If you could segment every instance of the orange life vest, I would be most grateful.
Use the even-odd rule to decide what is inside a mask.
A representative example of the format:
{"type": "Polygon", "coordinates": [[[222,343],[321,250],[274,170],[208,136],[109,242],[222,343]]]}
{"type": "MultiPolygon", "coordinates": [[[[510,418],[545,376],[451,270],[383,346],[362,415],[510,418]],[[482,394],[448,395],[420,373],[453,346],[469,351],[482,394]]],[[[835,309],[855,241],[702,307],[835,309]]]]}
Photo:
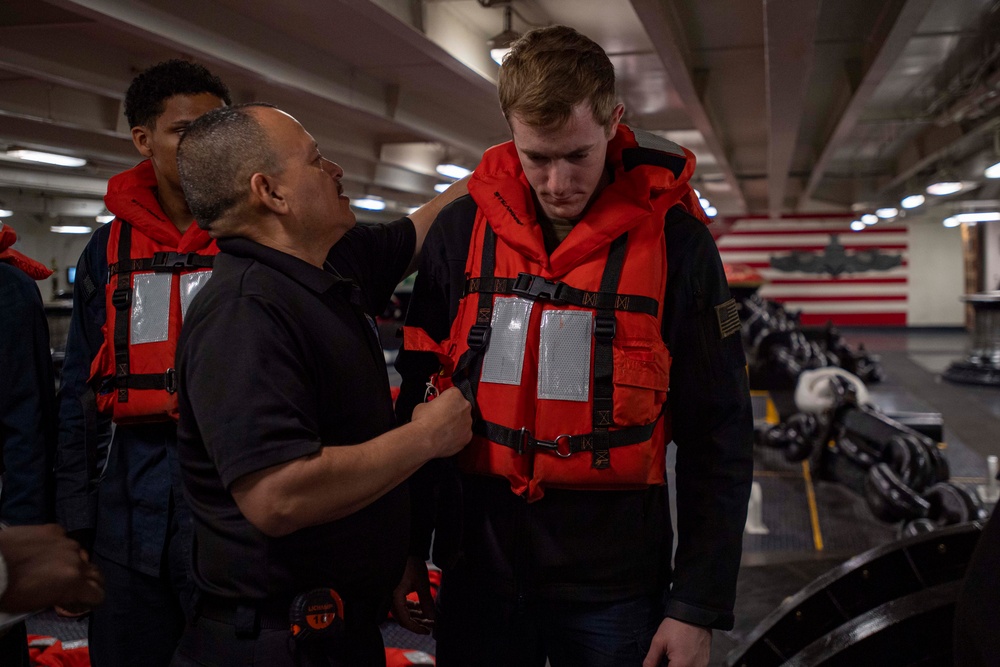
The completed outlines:
{"type": "Polygon", "coordinates": [[[156,179],[151,164],[147,161],[111,179],[105,202],[109,210],[115,214],[107,247],[109,278],[105,291],[106,319],[102,329],[104,341],[91,366],[91,382],[95,384],[98,410],[111,416],[116,423],[159,422],[178,418],[176,390],[175,353],[184,315],[190,302],[211,276],[211,265],[219,249],[205,231],[193,224],[182,234],[163,213],[155,196],[156,179]]]}
{"type": "Polygon", "coordinates": [[[668,388],[670,356],[662,337],[663,302],[667,276],[664,220],[668,209],[678,204],[707,221],[688,183],[695,163],[692,153],[661,138],[621,126],[608,146],[608,164],[615,177],[550,257],[546,251],[530,191],[512,142],[488,150],[468,186],[478,207],[466,269],[466,288],[448,339],[437,345],[424,331],[404,328],[404,347],[437,353],[443,367],[440,389],[454,383],[475,406],[474,439],[457,458],[465,471],[507,477],[513,492],[533,501],[543,497],[545,487],[604,489],[636,488],[664,482],[669,425],[661,418],[668,388]]]}

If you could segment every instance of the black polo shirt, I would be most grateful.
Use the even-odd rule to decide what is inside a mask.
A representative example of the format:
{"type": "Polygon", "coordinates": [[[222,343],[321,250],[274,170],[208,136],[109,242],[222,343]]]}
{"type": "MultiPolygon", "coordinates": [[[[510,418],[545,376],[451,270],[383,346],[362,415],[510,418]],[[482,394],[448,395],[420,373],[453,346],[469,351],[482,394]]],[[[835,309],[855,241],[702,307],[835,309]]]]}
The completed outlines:
{"type": "Polygon", "coordinates": [[[285,602],[299,592],[322,586],[334,587],[344,596],[348,620],[351,608],[375,614],[399,580],[405,559],[409,525],[408,493],[404,484],[350,517],[269,539],[244,519],[229,490],[241,476],[318,452],[323,447],[362,443],[391,429],[395,423],[384,360],[371,318],[383,311],[412,256],[415,240],[413,224],[406,218],[387,225],[357,226],[330,251],[330,270],[322,270],[296,258],[245,239],[220,239],[213,277],[190,306],[178,347],[180,417],[178,439],[185,494],[192,512],[194,525],[193,576],[198,588],[207,593],[228,598],[285,602]]]}

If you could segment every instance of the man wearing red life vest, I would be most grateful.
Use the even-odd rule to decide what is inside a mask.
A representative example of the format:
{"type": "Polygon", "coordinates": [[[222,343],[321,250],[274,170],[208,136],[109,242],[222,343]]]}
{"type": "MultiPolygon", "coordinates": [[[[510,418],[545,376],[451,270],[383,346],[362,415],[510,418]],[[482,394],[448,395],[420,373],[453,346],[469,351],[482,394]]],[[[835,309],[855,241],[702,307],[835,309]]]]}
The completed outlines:
{"type": "MultiPolygon", "coordinates": [[[[624,108],[615,99],[613,66],[600,46],[570,28],[558,26],[530,32],[515,44],[499,72],[499,97],[514,140],[488,150],[469,183],[469,194],[442,211],[425,244],[397,366],[404,379],[396,409],[402,419],[423,398],[429,376],[439,389],[454,385],[474,404],[473,442],[455,458],[430,464],[413,480],[415,529],[408,575],[396,596],[427,590],[419,575],[434,528],[434,560],[444,569],[435,628],[439,666],[482,665],[640,665],[703,666],[708,662],[712,628],[732,628],[735,585],[752,474],[752,419],[737,314],[707,222],[690,185],[695,156],[670,141],[620,124],[624,108]],[[669,441],[676,442],[677,545],[674,567],[665,452],[669,441]]],[[[404,627],[428,627],[431,610],[425,599],[420,612],[397,603],[394,613],[404,627]]]]}
{"type": "Polygon", "coordinates": [[[55,470],[58,520],[91,554],[107,580],[107,602],[93,611],[88,628],[93,665],[168,665],[183,628],[190,594],[190,521],[182,496],[176,458],[177,401],[174,356],[183,317],[193,297],[209,278],[217,246],[194,222],[177,175],[176,148],[187,126],[205,112],[231,103],[227,86],[201,66],[175,59],[155,66],[135,77],[125,96],[125,112],[135,147],[146,160],[109,180],[105,204],[116,219],[95,232],[78,262],[73,311],[62,378],[59,445],[55,470]],[[109,419],[114,425],[113,438],[108,437],[109,419]]]}

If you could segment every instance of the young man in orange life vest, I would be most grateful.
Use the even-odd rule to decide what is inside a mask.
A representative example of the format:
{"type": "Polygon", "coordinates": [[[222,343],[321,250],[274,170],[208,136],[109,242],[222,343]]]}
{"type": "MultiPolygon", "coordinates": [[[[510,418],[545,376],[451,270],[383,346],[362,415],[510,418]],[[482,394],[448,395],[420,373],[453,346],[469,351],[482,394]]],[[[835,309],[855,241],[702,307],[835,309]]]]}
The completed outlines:
{"type": "MultiPolygon", "coordinates": [[[[427,590],[419,576],[434,527],[434,560],[444,569],[435,625],[438,665],[582,666],[658,665],[666,657],[672,667],[708,664],[712,628],[730,629],[752,469],[752,418],[736,309],[704,214],[689,183],[696,162],[690,152],[660,137],[620,124],[624,106],[616,104],[613,65],[599,45],[569,28],[558,26],[530,32],[515,44],[499,72],[499,98],[514,140],[487,150],[468,185],[470,194],[443,210],[427,240],[404,331],[404,351],[396,364],[404,379],[396,411],[403,418],[422,399],[431,376],[439,389],[456,385],[474,405],[474,438],[455,459],[427,465],[414,482],[415,520],[410,575],[396,595],[427,590]],[[677,550],[671,567],[673,536],[664,454],[671,439],[676,443],[677,550]]],[[[421,611],[410,614],[399,604],[393,612],[407,627],[429,626],[426,595],[421,611]]]]}
{"type": "Polygon", "coordinates": [[[217,244],[194,223],[177,176],[176,147],[187,126],[205,112],[231,103],[227,87],[202,66],[174,59],[152,67],[134,78],[125,96],[125,111],[134,144],[144,161],[109,180],[105,204],[115,219],[95,232],[78,262],[59,409],[60,431],[55,471],[58,521],[88,550],[106,578],[107,600],[91,613],[89,641],[93,665],[168,665],[182,631],[190,595],[190,519],[182,497],[176,454],[177,399],[173,357],[184,314],[194,295],[209,280],[217,244]],[[109,421],[115,426],[109,441],[109,421]]]}

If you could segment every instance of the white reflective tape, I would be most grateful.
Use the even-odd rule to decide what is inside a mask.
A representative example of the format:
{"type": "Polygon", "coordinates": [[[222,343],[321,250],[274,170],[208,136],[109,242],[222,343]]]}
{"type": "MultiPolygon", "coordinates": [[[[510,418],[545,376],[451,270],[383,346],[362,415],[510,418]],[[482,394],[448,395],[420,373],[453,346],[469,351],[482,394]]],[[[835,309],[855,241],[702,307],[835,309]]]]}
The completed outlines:
{"type": "Polygon", "coordinates": [[[212,276],[212,270],[204,270],[185,274],[180,277],[180,299],[182,319],[186,317],[186,313],[191,302],[212,276]]]}
{"type": "Polygon", "coordinates": [[[492,316],[490,337],[484,359],[480,381],[501,384],[516,385],[520,384],[527,336],[527,329],[534,301],[517,297],[501,297],[495,299],[492,316]]]}
{"type": "Polygon", "coordinates": [[[591,363],[591,347],[593,335],[593,312],[572,310],[547,310],[542,315],[539,350],[538,385],[537,395],[539,399],[550,399],[583,402],[588,401],[591,363]]]}
{"type": "Polygon", "coordinates": [[[173,278],[171,273],[134,273],[130,333],[130,341],[132,345],[164,341],[168,339],[171,283],[173,278]]]}

